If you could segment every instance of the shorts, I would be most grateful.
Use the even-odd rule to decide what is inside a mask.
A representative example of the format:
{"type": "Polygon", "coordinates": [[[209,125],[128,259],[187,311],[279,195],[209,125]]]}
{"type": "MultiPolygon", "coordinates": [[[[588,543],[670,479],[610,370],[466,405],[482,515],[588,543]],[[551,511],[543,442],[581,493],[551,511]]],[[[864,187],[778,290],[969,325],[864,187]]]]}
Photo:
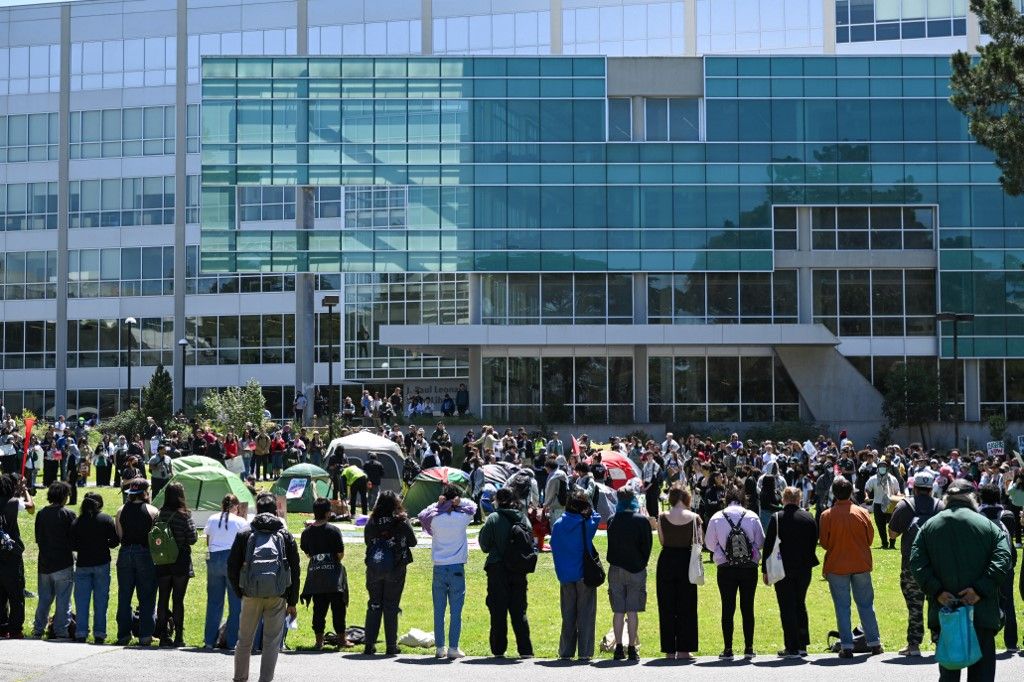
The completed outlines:
{"type": "Polygon", "coordinates": [[[609,598],[613,613],[641,612],[645,611],[647,596],[647,573],[646,569],[636,573],[632,573],[618,566],[610,565],[607,573],[609,598]]]}

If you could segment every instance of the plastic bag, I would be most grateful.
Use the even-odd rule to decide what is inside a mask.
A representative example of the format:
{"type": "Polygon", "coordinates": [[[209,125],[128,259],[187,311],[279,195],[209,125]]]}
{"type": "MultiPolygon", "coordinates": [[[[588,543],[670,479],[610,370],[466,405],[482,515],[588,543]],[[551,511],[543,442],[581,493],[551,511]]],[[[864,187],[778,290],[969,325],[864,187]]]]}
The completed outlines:
{"type": "Polygon", "coordinates": [[[980,660],[982,656],[973,620],[974,611],[971,605],[960,605],[952,607],[945,606],[939,611],[940,633],[936,648],[936,659],[940,666],[949,670],[959,670],[967,668],[980,660]]]}
{"type": "Polygon", "coordinates": [[[398,643],[404,646],[418,648],[430,648],[434,647],[435,641],[434,634],[422,631],[416,628],[412,628],[404,635],[400,638],[398,643]]]}

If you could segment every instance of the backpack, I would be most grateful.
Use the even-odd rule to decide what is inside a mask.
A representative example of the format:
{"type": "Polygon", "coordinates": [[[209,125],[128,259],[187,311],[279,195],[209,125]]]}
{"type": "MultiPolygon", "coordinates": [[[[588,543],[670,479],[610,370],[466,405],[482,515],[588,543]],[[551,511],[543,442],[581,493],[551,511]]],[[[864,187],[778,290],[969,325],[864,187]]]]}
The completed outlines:
{"type": "Polygon", "coordinates": [[[731,528],[724,547],[727,565],[733,567],[745,567],[756,566],[753,557],[753,549],[751,541],[741,527],[743,516],[735,524],[727,514],[723,513],[723,517],[731,528]]]}
{"type": "Polygon", "coordinates": [[[912,545],[919,531],[927,521],[939,512],[938,505],[936,500],[932,500],[932,510],[925,514],[919,514],[915,507],[913,498],[907,497],[905,500],[907,504],[915,514],[904,535],[904,541],[908,547],[912,545]]]}
{"type": "Polygon", "coordinates": [[[6,514],[4,508],[0,505],[0,563],[5,563],[13,560],[17,557],[21,556],[24,550],[21,544],[12,537],[6,530],[6,514]]]}
{"type": "Polygon", "coordinates": [[[503,559],[506,569],[510,572],[518,574],[528,574],[535,572],[537,561],[537,555],[530,527],[523,522],[515,522],[511,524],[503,559]]]}
{"type": "Polygon", "coordinates": [[[249,597],[264,598],[284,595],[291,585],[291,570],[288,564],[283,533],[278,531],[253,530],[248,538],[245,559],[241,569],[239,582],[243,594],[249,597]]]}
{"type": "Polygon", "coordinates": [[[389,572],[393,570],[395,566],[395,543],[391,538],[375,537],[372,541],[367,553],[367,567],[379,572],[389,572]]]}
{"type": "Polygon", "coordinates": [[[512,492],[515,498],[519,500],[527,500],[531,492],[531,476],[527,473],[522,471],[517,473],[510,479],[506,485],[512,492]]]}
{"type": "Polygon", "coordinates": [[[152,477],[157,478],[166,479],[172,476],[171,466],[169,464],[169,459],[165,454],[159,461],[155,467],[151,467],[152,471],[152,477]]]}
{"type": "Polygon", "coordinates": [[[568,488],[567,481],[564,477],[559,477],[558,486],[556,497],[559,505],[563,507],[565,506],[568,498],[568,488]]]}
{"type": "Polygon", "coordinates": [[[179,550],[168,523],[159,521],[154,523],[149,533],[148,540],[149,547],[153,562],[156,566],[173,564],[177,561],[179,550]]]}

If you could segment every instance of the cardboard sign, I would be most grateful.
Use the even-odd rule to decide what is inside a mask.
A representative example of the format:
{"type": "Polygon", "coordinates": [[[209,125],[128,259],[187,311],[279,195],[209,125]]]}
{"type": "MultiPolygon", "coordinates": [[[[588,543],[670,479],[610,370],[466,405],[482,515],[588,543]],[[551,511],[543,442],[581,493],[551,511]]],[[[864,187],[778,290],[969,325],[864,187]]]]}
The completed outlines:
{"type": "Polygon", "coordinates": [[[304,493],[309,479],[291,479],[289,482],[285,497],[287,500],[294,499],[300,499],[304,493]]]}
{"type": "Polygon", "coordinates": [[[1004,453],[1004,443],[1001,441],[991,441],[986,444],[987,455],[998,458],[1002,458],[1004,453]]]}

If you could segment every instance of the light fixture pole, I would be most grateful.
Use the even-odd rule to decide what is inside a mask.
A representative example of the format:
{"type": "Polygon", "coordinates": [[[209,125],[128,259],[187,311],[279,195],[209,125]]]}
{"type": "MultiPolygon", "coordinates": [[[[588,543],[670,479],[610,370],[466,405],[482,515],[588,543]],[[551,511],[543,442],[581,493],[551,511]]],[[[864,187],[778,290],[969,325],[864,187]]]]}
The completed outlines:
{"type": "Polygon", "coordinates": [[[333,437],[333,420],[336,413],[335,390],[333,372],[333,355],[336,330],[334,310],[339,304],[340,300],[338,295],[330,295],[322,297],[322,305],[328,310],[327,321],[329,325],[328,336],[329,353],[328,370],[328,422],[329,444],[333,437]]]}
{"type": "Polygon", "coordinates": [[[180,402],[178,406],[179,411],[184,409],[185,400],[186,358],[186,353],[189,343],[187,339],[183,337],[177,342],[181,352],[181,380],[179,393],[180,397],[180,402]]]}
{"type": "Polygon", "coordinates": [[[138,323],[135,317],[128,317],[123,321],[128,330],[127,357],[127,379],[128,409],[133,405],[132,395],[132,381],[131,377],[132,371],[132,358],[133,336],[132,329],[138,323]]]}
{"type": "MultiPolygon", "coordinates": [[[[959,448],[959,429],[961,418],[961,412],[959,408],[960,378],[962,372],[959,361],[958,342],[958,327],[960,322],[974,322],[975,314],[969,313],[939,312],[936,316],[937,322],[952,322],[953,357],[955,381],[954,394],[954,447],[959,448]]],[[[941,341],[941,327],[940,329],[940,343],[941,341]]]]}

